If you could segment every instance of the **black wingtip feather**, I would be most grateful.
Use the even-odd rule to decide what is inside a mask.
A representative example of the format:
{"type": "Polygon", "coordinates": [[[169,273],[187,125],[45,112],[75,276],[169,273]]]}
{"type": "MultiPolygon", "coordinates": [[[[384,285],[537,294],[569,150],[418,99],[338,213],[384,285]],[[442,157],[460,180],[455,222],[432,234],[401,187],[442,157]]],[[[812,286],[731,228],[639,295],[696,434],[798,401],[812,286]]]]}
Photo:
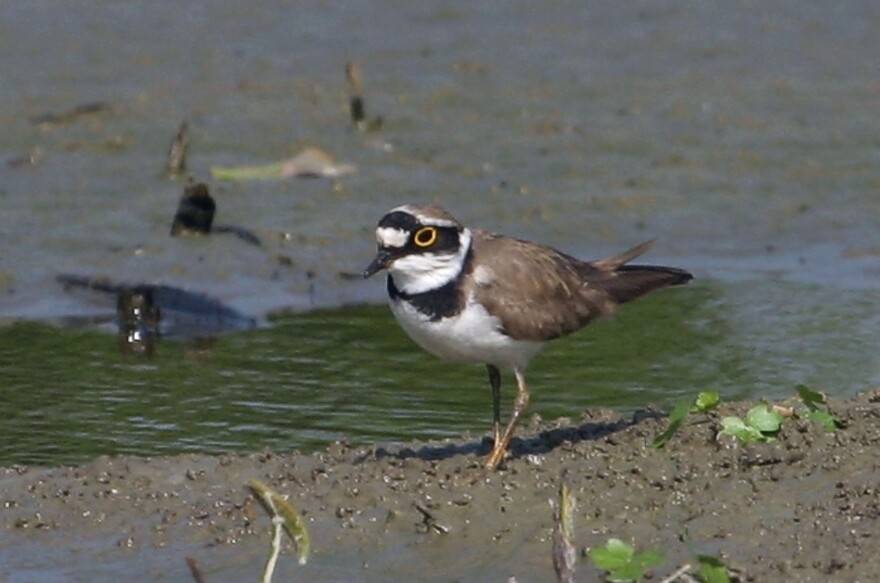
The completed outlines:
{"type": "Polygon", "coordinates": [[[604,289],[616,303],[625,303],[639,298],[655,290],[670,286],[683,285],[693,279],[693,275],[689,272],[681,269],[662,266],[634,265],[625,265],[618,268],[615,272],[616,277],[606,282],[604,289]]]}

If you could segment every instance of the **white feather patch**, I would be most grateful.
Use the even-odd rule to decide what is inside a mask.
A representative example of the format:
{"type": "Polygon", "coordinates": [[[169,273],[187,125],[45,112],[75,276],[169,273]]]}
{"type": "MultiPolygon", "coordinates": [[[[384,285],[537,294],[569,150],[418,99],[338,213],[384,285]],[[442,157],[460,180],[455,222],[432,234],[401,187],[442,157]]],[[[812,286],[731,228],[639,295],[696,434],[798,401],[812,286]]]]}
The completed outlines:
{"type": "Polygon", "coordinates": [[[391,301],[391,309],[400,325],[413,340],[426,351],[440,358],[461,362],[485,363],[492,364],[501,368],[518,368],[524,371],[530,360],[542,349],[542,343],[536,342],[515,340],[500,331],[500,321],[489,313],[479,304],[472,302],[458,315],[433,321],[405,301],[391,301]]]}
{"type": "Polygon", "coordinates": [[[480,286],[488,286],[495,280],[495,274],[491,269],[482,265],[478,265],[473,272],[475,282],[480,286]]]}
{"type": "Polygon", "coordinates": [[[388,271],[392,277],[397,288],[407,294],[417,294],[442,287],[458,277],[463,267],[466,255],[471,245],[472,237],[469,229],[464,229],[460,236],[460,246],[455,252],[445,253],[424,253],[407,255],[399,258],[389,265],[388,271]]]}
{"type": "Polygon", "coordinates": [[[400,229],[388,227],[380,227],[376,229],[376,239],[380,246],[389,247],[401,248],[405,246],[409,238],[409,234],[407,231],[400,229]]]}

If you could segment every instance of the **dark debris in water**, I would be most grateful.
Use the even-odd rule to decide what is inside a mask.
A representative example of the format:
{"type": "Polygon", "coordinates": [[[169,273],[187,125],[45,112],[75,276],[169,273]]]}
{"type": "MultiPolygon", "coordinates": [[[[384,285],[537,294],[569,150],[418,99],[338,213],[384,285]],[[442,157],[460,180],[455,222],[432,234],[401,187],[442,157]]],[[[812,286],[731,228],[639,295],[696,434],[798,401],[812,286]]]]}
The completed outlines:
{"type": "Polygon", "coordinates": [[[84,118],[99,115],[111,113],[115,110],[111,103],[104,101],[95,101],[79,104],[59,113],[46,113],[29,118],[30,123],[45,129],[60,125],[69,124],[77,122],[84,118]]]}
{"type": "Polygon", "coordinates": [[[256,319],[242,314],[208,295],[171,286],[142,283],[132,284],[113,281],[107,278],[62,274],[55,279],[67,289],[86,290],[107,296],[115,305],[119,345],[122,352],[151,355],[159,338],[203,339],[210,338],[224,333],[249,329],[256,325],[256,319]]]}

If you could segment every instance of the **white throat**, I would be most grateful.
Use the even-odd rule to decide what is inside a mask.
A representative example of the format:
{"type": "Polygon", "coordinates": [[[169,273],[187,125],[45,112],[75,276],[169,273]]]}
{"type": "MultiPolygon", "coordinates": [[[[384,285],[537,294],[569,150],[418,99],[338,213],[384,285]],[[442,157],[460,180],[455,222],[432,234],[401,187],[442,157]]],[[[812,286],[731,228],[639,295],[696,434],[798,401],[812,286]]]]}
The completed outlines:
{"type": "Polygon", "coordinates": [[[398,290],[410,295],[422,293],[442,287],[458,277],[464,265],[465,259],[471,247],[472,241],[472,235],[469,229],[465,228],[460,235],[460,246],[456,253],[439,254],[429,253],[405,256],[396,260],[387,267],[388,271],[398,290]]]}

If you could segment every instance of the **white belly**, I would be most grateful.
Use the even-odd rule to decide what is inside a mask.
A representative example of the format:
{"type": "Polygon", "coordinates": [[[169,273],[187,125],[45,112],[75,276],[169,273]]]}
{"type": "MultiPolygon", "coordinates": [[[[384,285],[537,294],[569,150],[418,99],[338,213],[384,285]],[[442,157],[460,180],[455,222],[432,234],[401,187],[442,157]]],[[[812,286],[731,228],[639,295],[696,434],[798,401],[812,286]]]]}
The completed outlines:
{"type": "Polygon", "coordinates": [[[399,324],[418,345],[428,352],[441,358],[454,361],[491,364],[505,369],[518,368],[524,370],[530,359],[540,351],[542,344],[537,342],[517,341],[500,332],[500,322],[479,305],[471,304],[457,316],[446,318],[433,322],[426,316],[403,301],[391,301],[390,306],[399,324]]]}

